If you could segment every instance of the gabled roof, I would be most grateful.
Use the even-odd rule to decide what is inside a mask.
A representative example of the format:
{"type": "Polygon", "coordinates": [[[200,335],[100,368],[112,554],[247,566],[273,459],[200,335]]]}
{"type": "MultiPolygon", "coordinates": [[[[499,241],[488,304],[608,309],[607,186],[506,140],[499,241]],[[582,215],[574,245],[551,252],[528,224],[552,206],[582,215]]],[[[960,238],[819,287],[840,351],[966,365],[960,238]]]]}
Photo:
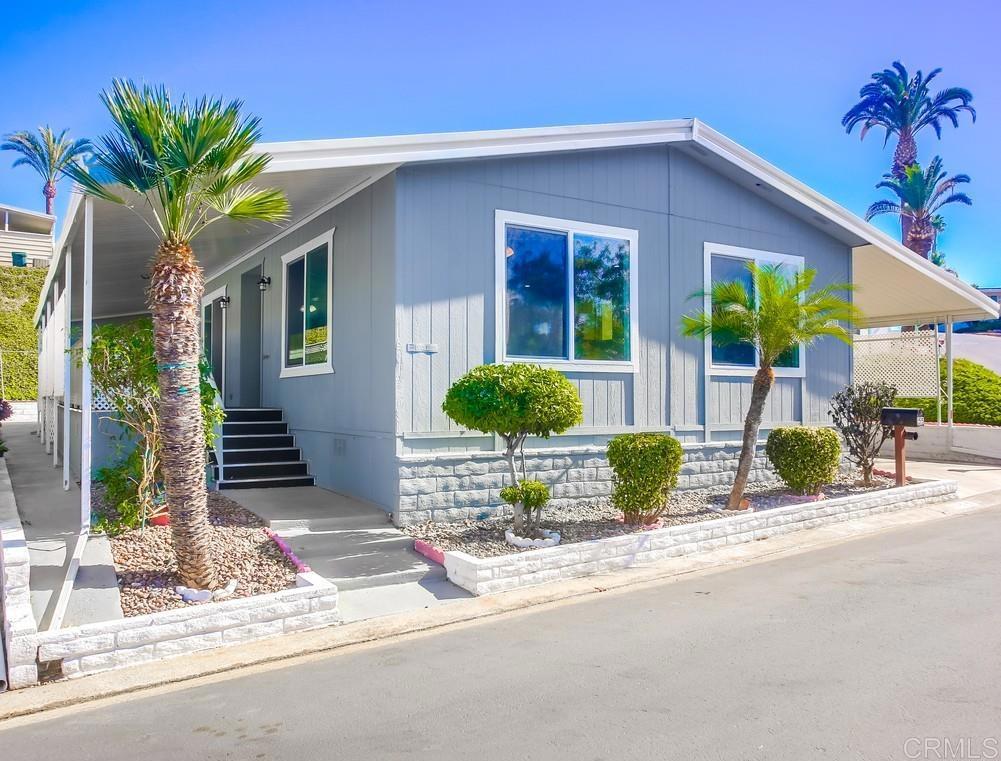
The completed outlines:
{"type": "MultiPolygon", "coordinates": [[[[255,151],[272,155],[268,170],[272,182],[300,194],[304,202],[292,205],[296,217],[289,222],[292,228],[403,164],[548,153],[670,143],[853,248],[853,281],[860,285],[855,299],[873,326],[908,324],[951,317],[958,320],[997,316],[998,305],[980,291],[914,253],[878,229],[697,119],[626,123],[265,143],[257,144],[255,151]],[[327,188],[326,206],[314,201],[318,188],[327,188]]],[[[220,223],[205,246],[215,263],[205,265],[211,275],[220,257],[238,261],[273,240],[256,228],[220,223]]],[[[81,229],[82,207],[75,195],[56,250],[56,257],[81,229]]],[[[120,236],[130,235],[116,216],[106,226],[120,236]]],[[[118,214],[112,206],[97,207],[102,215],[118,214]]]]}

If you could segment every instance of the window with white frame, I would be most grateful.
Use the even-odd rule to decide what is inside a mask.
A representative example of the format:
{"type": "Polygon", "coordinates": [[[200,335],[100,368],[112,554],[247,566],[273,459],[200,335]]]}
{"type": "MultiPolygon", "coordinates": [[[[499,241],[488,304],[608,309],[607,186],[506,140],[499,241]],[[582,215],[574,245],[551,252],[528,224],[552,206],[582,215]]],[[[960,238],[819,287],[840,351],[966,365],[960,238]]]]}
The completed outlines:
{"type": "Polygon", "coordinates": [[[331,351],[332,269],[333,231],[307,243],[282,257],[283,287],[282,377],[332,372],[331,351]]]}
{"type": "MultiPolygon", "coordinates": [[[[790,275],[804,270],[804,257],[774,253],[712,243],[705,243],[705,274],[706,310],[711,309],[710,291],[713,282],[730,281],[742,282],[754,298],[752,277],[747,267],[749,262],[778,265],[783,269],[788,269],[790,275]]],[[[750,374],[756,371],[758,364],[758,353],[756,347],[748,343],[724,343],[709,337],[706,341],[707,358],[711,374],[750,374]]],[[[803,346],[794,346],[778,358],[773,366],[777,376],[802,376],[805,371],[803,346]]]]}
{"type": "Polygon", "coordinates": [[[633,369],[637,333],[636,284],[637,231],[505,211],[497,211],[497,357],[502,361],[532,361],[567,369],[614,370],[633,369]]]}

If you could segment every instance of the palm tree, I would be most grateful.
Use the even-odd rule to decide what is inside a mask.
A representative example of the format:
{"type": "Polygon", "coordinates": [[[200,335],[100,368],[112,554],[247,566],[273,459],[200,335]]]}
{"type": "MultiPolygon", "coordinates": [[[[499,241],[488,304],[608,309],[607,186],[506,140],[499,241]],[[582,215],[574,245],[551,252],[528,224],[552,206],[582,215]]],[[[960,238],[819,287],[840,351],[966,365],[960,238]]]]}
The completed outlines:
{"type": "Polygon", "coordinates": [[[958,115],[965,111],[976,121],[976,113],[971,104],[973,97],[968,89],[957,87],[946,88],[932,96],[928,87],[942,69],[933,69],[926,78],[919,69],[912,78],[900,62],[894,62],[891,68],[872,74],[872,81],[863,86],[859,92],[860,100],[842,117],[842,124],[850,134],[857,125],[862,125],[860,135],[863,139],[872,127],[885,129],[884,146],[892,134],[897,136],[892,173],[903,180],[905,169],[917,162],[917,153],[916,134],[929,125],[940,139],[943,119],[958,128],[958,115]]]}
{"type": "Polygon", "coordinates": [[[781,357],[801,346],[807,346],[827,335],[850,344],[851,336],[847,326],[862,317],[851,302],[838,294],[852,291],[851,284],[832,284],[811,291],[817,271],[810,269],[788,276],[782,265],[769,264],[759,265],[751,261],[747,266],[750,276],[750,286],[739,280],[713,282],[708,293],[696,292],[691,298],[709,299],[710,309],[683,316],[681,330],[684,336],[715,340],[723,345],[745,343],[755,346],[759,366],[753,378],[752,391],[743,431],[742,446],[735,479],[727,503],[728,510],[740,507],[752,463],[765,402],[774,381],[774,366],[781,357]]]}
{"type": "Polygon", "coordinates": [[[130,208],[144,221],[159,242],[151,266],[147,300],[153,318],[163,442],[162,462],[174,549],[182,582],[202,590],[216,585],[206,502],[204,435],[199,397],[199,308],[204,289],[203,274],[190,244],[196,236],[220,219],[279,222],[289,218],[289,202],[281,190],[256,188],[248,184],[268,166],[270,156],[251,152],[260,135],[259,118],[241,116],[242,102],[207,99],[174,101],[164,88],[117,80],[101,97],[111,116],[114,128],[94,148],[93,174],[78,165],[66,169],[88,195],[130,208]]]}
{"type": "Polygon", "coordinates": [[[970,182],[969,176],[960,174],[949,177],[943,168],[941,157],[935,156],[924,171],[917,163],[906,168],[904,178],[898,178],[892,174],[885,174],[883,180],[875,187],[889,189],[897,196],[897,200],[884,199],[873,203],[866,212],[867,221],[878,215],[890,213],[897,214],[908,222],[904,236],[904,245],[927,260],[936,240],[937,230],[945,226],[938,212],[941,208],[952,203],[971,205],[973,200],[965,193],[957,191],[956,186],[970,182]]]}
{"type": "Polygon", "coordinates": [[[92,147],[87,139],[70,140],[67,136],[68,129],[57,134],[48,126],[39,127],[37,135],[29,131],[20,131],[6,135],[0,149],[16,151],[22,155],[13,163],[13,167],[24,165],[32,167],[44,180],[43,190],[46,214],[53,214],[53,201],[56,195],[56,183],[62,173],[92,147]]]}

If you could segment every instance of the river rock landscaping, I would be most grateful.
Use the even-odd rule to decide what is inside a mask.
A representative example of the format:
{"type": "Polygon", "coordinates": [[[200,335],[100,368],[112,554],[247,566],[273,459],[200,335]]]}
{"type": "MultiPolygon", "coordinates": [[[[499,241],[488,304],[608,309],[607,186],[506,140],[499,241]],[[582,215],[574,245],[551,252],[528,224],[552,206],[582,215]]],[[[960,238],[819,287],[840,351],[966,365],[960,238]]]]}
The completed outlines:
{"type": "MultiPolygon", "coordinates": [[[[622,513],[613,507],[608,500],[593,500],[547,506],[543,514],[543,527],[560,533],[561,545],[635,533],[662,527],[713,520],[732,515],[739,515],[745,511],[728,511],[724,509],[730,486],[722,485],[703,489],[691,489],[672,493],[668,506],[657,524],[646,526],[624,523],[622,513]]],[[[451,523],[430,522],[405,526],[401,530],[439,550],[448,551],[461,551],[480,558],[494,557],[536,549],[532,547],[518,548],[505,541],[505,531],[510,529],[510,520],[505,518],[491,518],[480,521],[466,521],[451,523]]],[[[746,491],[754,513],[814,500],[795,494],[782,483],[751,483],[746,491]]],[[[877,476],[872,487],[861,486],[855,475],[843,474],[823,488],[823,498],[832,499],[893,487],[892,479],[877,476]]]]}
{"type": "MultiPolygon", "coordinates": [[[[263,522],[258,516],[217,492],[208,492],[208,505],[215,557],[220,580],[227,583],[235,580],[236,586],[226,599],[252,596],[289,589],[295,586],[296,568],[265,531],[263,522]]],[[[148,525],[144,528],[130,529],[109,538],[119,585],[122,611],[126,617],[185,607],[199,603],[186,603],[175,589],[180,583],[173,551],[169,526],[148,525]]],[[[93,492],[93,504],[96,513],[104,509],[101,486],[97,485],[93,492]]]]}

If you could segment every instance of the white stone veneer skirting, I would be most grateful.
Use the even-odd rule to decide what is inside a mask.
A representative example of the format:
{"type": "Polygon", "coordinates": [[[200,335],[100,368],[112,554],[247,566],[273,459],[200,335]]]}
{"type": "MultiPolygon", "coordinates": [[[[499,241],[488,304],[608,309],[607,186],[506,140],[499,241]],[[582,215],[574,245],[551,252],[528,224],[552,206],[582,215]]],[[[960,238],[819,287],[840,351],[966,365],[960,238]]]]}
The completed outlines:
{"type": "MultiPolygon", "coordinates": [[[[394,520],[399,525],[436,521],[476,520],[509,513],[510,508],[500,500],[500,491],[507,483],[508,466],[500,452],[459,452],[400,456],[398,460],[399,500],[394,520]]],[[[608,465],[605,447],[526,450],[526,466],[528,477],[550,485],[553,504],[578,502],[583,499],[605,499],[612,493],[612,470],[608,465]]],[[[740,452],[740,443],[699,443],[683,445],[684,457],[677,488],[683,490],[732,483],[740,452]]],[[[764,454],[764,446],[759,444],[749,478],[750,483],[777,479],[764,454]]]]}
{"type": "Polygon", "coordinates": [[[631,534],[488,558],[477,558],[462,552],[444,551],[444,564],[449,580],[476,595],[488,594],[559,580],[591,575],[783,534],[868,515],[949,500],[955,497],[957,486],[956,481],[931,481],[892,489],[738,515],[714,520],[679,525],[631,534]]]}
{"type": "Polygon", "coordinates": [[[40,633],[37,652],[39,662],[61,661],[62,675],[75,677],[232,644],[249,642],[289,632],[317,628],[339,623],[337,588],[317,574],[310,572],[297,574],[297,588],[268,594],[191,606],[178,609],[40,633]]]}
{"type": "Polygon", "coordinates": [[[37,628],[31,606],[29,586],[30,559],[5,460],[0,457],[0,619],[3,623],[2,630],[7,674],[4,675],[0,666],[0,679],[6,679],[9,688],[14,689],[37,683],[38,673],[36,662],[37,642],[37,628]]]}

